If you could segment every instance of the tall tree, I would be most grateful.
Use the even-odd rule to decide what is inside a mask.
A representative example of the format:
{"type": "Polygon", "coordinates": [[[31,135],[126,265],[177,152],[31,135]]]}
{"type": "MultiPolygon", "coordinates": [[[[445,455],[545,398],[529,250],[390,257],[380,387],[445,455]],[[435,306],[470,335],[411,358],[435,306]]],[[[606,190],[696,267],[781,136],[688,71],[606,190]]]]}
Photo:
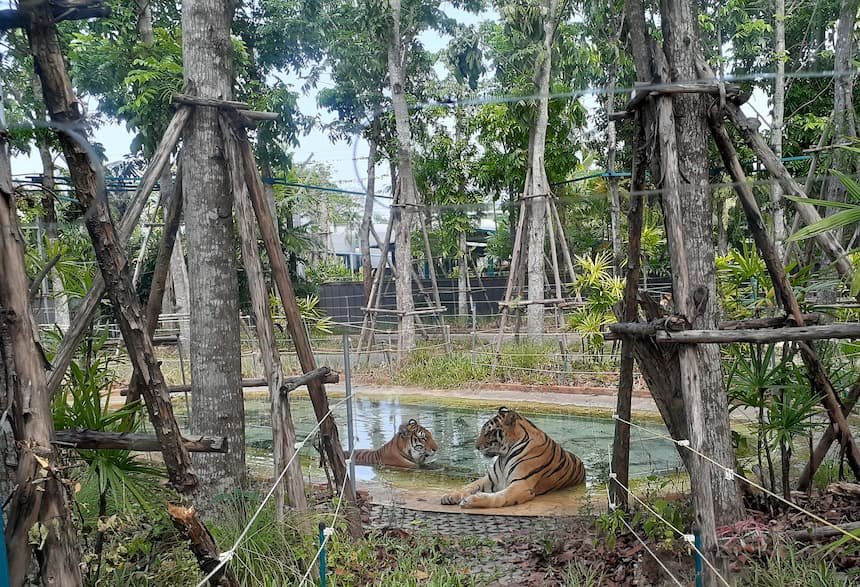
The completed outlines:
{"type": "MultiPolygon", "coordinates": [[[[244,405],[241,384],[239,313],[232,209],[233,203],[227,172],[217,108],[197,106],[184,135],[182,180],[187,241],[190,252],[189,265],[192,403],[191,412],[191,429],[194,434],[228,436],[229,452],[225,455],[199,455],[194,459],[201,479],[200,492],[205,497],[245,487],[244,405]]],[[[223,100],[232,100],[234,75],[231,26],[235,4],[232,0],[184,0],[182,6],[183,64],[186,90],[202,97],[223,100]]]]}

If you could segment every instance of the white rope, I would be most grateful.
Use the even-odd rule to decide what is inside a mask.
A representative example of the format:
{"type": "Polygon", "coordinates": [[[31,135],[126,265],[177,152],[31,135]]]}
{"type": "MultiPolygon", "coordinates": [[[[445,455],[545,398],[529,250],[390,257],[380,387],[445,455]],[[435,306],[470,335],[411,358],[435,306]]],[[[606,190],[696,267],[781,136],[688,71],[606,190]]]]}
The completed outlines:
{"type": "Polygon", "coordinates": [[[692,534],[687,534],[676,527],[640,498],[627,487],[618,480],[615,473],[611,473],[609,478],[635,499],[639,503],[653,515],[660,520],[676,533],[696,552],[697,552],[703,561],[711,570],[718,579],[727,587],[731,587],[730,583],[725,579],[703,553],[695,544],[695,536],[692,534]]]}
{"type": "Polygon", "coordinates": [[[860,537],[834,524],[773,492],[737,473],[733,467],[724,466],[710,457],[692,447],[689,440],[684,439],[676,440],[668,436],[650,430],[632,422],[625,420],[614,414],[612,418],[616,420],[646,432],[656,438],[661,438],[670,441],[678,446],[683,447],[721,469],[726,478],[732,477],[746,483],[755,488],[815,520],[824,525],[841,533],[855,541],[860,542],[860,537]]]}
{"type": "Polygon", "coordinates": [[[238,537],[231,548],[219,555],[219,564],[201,581],[197,585],[197,587],[202,587],[232,559],[238,547],[244,539],[256,520],[282,480],[300,451],[308,441],[319,429],[324,421],[333,413],[334,409],[338,407],[356,394],[353,392],[335,404],[331,406],[327,413],[320,419],[309,434],[300,442],[296,443],[295,450],[293,454],[254,513],[238,537]]]}
{"type": "MultiPolygon", "coordinates": [[[[637,539],[651,556],[671,579],[680,587],[684,587],[682,583],[667,567],[662,561],[650,548],[622,515],[619,519],[637,539]]],[[[617,506],[613,501],[610,492],[610,485],[608,482],[606,486],[608,506],[611,512],[614,512],[617,506]]],[[[615,474],[612,470],[612,449],[610,444],[609,451],[609,473],[611,478],[616,479],[615,474]]]]}

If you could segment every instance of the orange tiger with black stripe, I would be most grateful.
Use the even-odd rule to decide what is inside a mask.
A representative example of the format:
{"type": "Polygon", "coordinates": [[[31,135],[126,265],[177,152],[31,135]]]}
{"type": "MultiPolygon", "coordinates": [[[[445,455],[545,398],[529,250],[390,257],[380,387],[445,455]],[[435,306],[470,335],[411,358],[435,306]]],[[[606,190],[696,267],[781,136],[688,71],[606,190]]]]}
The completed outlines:
{"type": "Polygon", "coordinates": [[[433,461],[436,457],[437,445],[430,431],[422,426],[415,419],[411,419],[405,424],[401,424],[398,431],[392,439],[380,448],[374,450],[360,449],[354,451],[353,459],[356,465],[385,466],[408,468],[416,468],[433,461]]]}
{"type": "Polygon", "coordinates": [[[446,495],[441,498],[442,505],[459,505],[464,508],[506,507],[530,501],[536,496],[585,482],[585,467],[578,457],[564,449],[531,422],[514,411],[501,407],[498,414],[484,424],[476,443],[476,448],[488,457],[497,456],[486,476],[464,487],[462,491],[446,495]]]}

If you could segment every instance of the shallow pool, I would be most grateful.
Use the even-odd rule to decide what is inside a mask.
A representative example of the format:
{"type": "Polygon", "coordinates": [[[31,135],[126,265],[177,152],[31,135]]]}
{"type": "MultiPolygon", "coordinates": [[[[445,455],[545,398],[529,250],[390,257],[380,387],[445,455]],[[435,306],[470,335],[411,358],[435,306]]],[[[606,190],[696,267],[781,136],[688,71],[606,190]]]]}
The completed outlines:
{"type": "MultiPolygon", "coordinates": [[[[496,413],[496,409],[484,408],[467,409],[414,403],[402,403],[395,399],[384,400],[357,398],[354,402],[354,439],[356,448],[373,448],[381,446],[391,438],[400,424],[414,418],[431,431],[439,447],[438,456],[432,471],[421,471],[414,474],[392,476],[365,466],[355,467],[358,480],[384,479],[396,483],[413,483],[447,486],[453,478],[464,479],[482,475],[488,462],[475,448],[475,441],[483,423],[496,413]]],[[[608,456],[614,433],[614,423],[611,419],[542,412],[538,406],[532,411],[520,410],[523,415],[584,461],[589,484],[606,480],[608,472],[608,456]]],[[[648,433],[635,429],[631,431],[630,478],[643,478],[653,473],[673,472],[682,467],[674,445],[663,439],[650,437],[648,433]]],[[[271,467],[271,446],[270,408],[268,399],[248,399],[246,403],[246,440],[249,447],[248,460],[262,471],[271,467]]],[[[302,439],[313,429],[316,422],[311,403],[307,397],[293,397],[290,402],[297,438],[302,439]]],[[[334,409],[335,419],[345,446],[347,433],[345,404],[334,409]]],[[[647,424],[646,428],[665,435],[665,427],[657,424],[647,424]]],[[[310,442],[302,451],[308,458],[316,454],[310,442]]],[[[333,406],[340,400],[332,398],[333,406]]]]}

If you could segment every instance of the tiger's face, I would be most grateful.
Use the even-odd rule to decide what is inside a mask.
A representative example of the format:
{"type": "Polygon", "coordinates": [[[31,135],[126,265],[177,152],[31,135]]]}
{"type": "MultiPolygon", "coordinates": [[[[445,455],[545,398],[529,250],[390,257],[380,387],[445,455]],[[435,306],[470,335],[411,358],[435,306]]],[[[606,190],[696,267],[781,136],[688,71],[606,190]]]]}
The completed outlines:
{"type": "Polygon", "coordinates": [[[399,429],[398,436],[402,442],[408,443],[405,449],[411,461],[419,465],[431,463],[437,458],[437,445],[430,431],[422,426],[414,419],[410,419],[407,424],[402,424],[399,429]]]}
{"type": "Polygon", "coordinates": [[[486,457],[504,456],[508,454],[513,446],[521,439],[525,431],[522,427],[517,425],[521,417],[514,411],[501,406],[497,415],[486,422],[482,427],[476,442],[476,448],[486,457]]]}

